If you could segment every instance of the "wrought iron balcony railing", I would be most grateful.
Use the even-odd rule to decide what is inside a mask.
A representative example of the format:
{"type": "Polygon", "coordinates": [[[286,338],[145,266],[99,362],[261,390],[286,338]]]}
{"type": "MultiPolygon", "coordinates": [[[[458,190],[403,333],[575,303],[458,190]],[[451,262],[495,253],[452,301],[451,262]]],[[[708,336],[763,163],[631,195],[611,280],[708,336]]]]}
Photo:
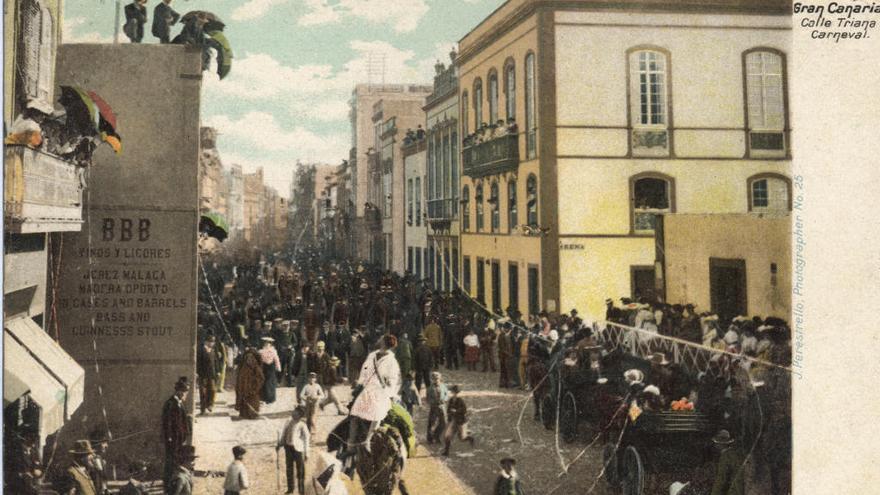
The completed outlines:
{"type": "Polygon", "coordinates": [[[510,134],[477,144],[463,149],[463,175],[475,178],[515,170],[519,163],[519,157],[518,134],[510,134]]]}
{"type": "Polygon", "coordinates": [[[4,218],[7,231],[14,233],[33,233],[71,231],[79,231],[83,222],[82,211],[83,170],[57,156],[23,146],[10,145],[5,147],[4,158],[4,218]]]}

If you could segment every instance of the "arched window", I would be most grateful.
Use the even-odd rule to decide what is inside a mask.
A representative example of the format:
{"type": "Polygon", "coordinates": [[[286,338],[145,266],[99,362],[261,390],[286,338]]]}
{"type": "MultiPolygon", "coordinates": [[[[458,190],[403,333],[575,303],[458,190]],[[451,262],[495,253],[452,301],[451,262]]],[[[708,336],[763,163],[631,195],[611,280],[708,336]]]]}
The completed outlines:
{"type": "Polygon", "coordinates": [[[673,212],[674,183],[672,178],[664,175],[648,173],[631,178],[631,203],[633,223],[633,231],[637,233],[652,233],[656,226],[656,218],[658,214],[669,213],[673,212]]]}
{"type": "Polygon", "coordinates": [[[505,90],[506,118],[508,122],[515,120],[516,106],[516,79],[514,62],[512,60],[507,63],[504,70],[505,90]]]}
{"type": "Polygon", "coordinates": [[[786,177],[782,175],[768,173],[754,176],[748,179],[749,195],[749,211],[764,213],[776,212],[783,213],[790,211],[791,205],[790,180],[786,177]]]}
{"type": "Polygon", "coordinates": [[[474,83],[473,94],[474,119],[475,125],[475,131],[480,129],[483,123],[482,105],[483,101],[482,81],[480,79],[476,79],[474,83]]]}
{"type": "Polygon", "coordinates": [[[489,200],[491,211],[491,232],[498,232],[500,229],[500,210],[499,187],[498,182],[492,182],[490,189],[490,196],[489,200]]]}
{"type": "Polygon", "coordinates": [[[534,174],[530,174],[527,179],[526,187],[527,209],[527,225],[535,228],[538,224],[538,194],[537,179],[534,174]]]}
{"type": "Polygon", "coordinates": [[[508,209],[508,227],[511,232],[518,226],[517,203],[517,185],[516,181],[512,180],[507,183],[508,209]]]}
{"type": "Polygon", "coordinates": [[[469,136],[468,121],[469,116],[468,114],[469,104],[468,99],[468,95],[467,91],[462,93],[461,100],[461,110],[462,132],[463,137],[469,136]]]}
{"type": "Polygon", "coordinates": [[[461,210],[461,214],[462,230],[466,232],[470,230],[470,197],[469,188],[466,184],[462,189],[461,210]]]}
{"type": "Polygon", "coordinates": [[[476,217],[476,232],[482,232],[484,227],[483,202],[483,189],[481,184],[478,184],[475,189],[476,217]]]}
{"type": "Polygon", "coordinates": [[[493,125],[497,124],[498,118],[498,104],[499,96],[498,77],[497,73],[494,69],[489,73],[488,80],[489,115],[489,124],[493,125]]]}
{"type": "Polygon", "coordinates": [[[744,53],[744,60],[746,84],[747,122],[749,133],[749,149],[765,156],[784,152],[785,148],[786,106],[784,61],[782,53],[763,48],[744,53]]]}
{"type": "Polygon", "coordinates": [[[668,94],[668,54],[658,49],[642,49],[631,51],[628,58],[630,77],[630,107],[632,127],[632,153],[640,156],[663,156],[669,154],[669,134],[667,130],[669,123],[668,94]]]}
{"type": "Polygon", "coordinates": [[[536,109],[535,72],[535,57],[534,53],[530,53],[526,56],[525,63],[525,121],[526,143],[526,154],[528,159],[532,159],[536,157],[536,117],[535,113],[536,109]]]}

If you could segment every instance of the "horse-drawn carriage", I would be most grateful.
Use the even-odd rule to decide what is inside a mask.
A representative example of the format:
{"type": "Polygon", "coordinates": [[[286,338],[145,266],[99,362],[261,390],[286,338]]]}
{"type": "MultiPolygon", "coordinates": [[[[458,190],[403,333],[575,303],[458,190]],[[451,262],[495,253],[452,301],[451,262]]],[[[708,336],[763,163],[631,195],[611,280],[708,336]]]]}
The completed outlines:
{"type": "Polygon", "coordinates": [[[618,442],[607,442],[603,450],[603,459],[605,466],[605,478],[612,487],[620,487],[623,495],[640,495],[644,493],[649,476],[657,474],[680,474],[678,479],[691,478],[694,471],[712,459],[713,436],[718,430],[718,425],[703,414],[692,411],[645,411],[627,423],[618,442]]]}
{"type": "Polygon", "coordinates": [[[556,373],[542,399],[541,419],[546,429],[554,429],[557,419],[556,415],[557,401],[559,402],[559,432],[564,441],[571,442],[577,438],[581,424],[585,424],[595,430],[602,431],[607,430],[612,421],[622,424],[623,414],[617,414],[629,390],[623,376],[624,371],[631,369],[640,369],[647,377],[650,372],[650,364],[647,360],[632,356],[618,350],[603,354],[600,347],[595,346],[573,350],[567,358],[562,360],[552,373],[556,373]]]}

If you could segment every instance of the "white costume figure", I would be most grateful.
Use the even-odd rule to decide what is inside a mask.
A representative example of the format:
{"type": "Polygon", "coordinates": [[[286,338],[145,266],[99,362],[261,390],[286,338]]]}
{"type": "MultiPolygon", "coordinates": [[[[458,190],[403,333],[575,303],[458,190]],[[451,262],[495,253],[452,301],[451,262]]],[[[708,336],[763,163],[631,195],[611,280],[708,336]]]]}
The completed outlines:
{"type": "Polygon", "coordinates": [[[358,382],[363,388],[355,400],[350,414],[371,422],[377,422],[384,419],[391,407],[391,401],[397,397],[401,386],[401,374],[399,365],[393,352],[380,350],[372,352],[368,355],[361,369],[358,382]]]}

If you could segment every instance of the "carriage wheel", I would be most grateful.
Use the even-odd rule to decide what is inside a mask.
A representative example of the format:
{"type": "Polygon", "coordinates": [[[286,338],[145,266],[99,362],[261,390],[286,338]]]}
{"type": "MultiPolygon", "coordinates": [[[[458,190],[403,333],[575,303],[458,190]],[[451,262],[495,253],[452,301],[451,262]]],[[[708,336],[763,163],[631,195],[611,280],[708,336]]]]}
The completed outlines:
{"type": "Polygon", "coordinates": [[[603,464],[605,467],[604,476],[606,480],[611,487],[617,487],[620,483],[620,476],[618,462],[617,449],[614,444],[609,443],[604,446],[602,453],[603,464]]]}
{"type": "Polygon", "coordinates": [[[556,418],[555,405],[549,394],[542,399],[541,414],[542,423],[547,430],[552,430],[554,427],[556,418]]]}
{"type": "Polygon", "coordinates": [[[577,438],[578,430],[578,415],[577,404],[574,396],[570,391],[563,397],[560,414],[560,432],[565,443],[571,443],[577,438]]]}
{"type": "Polygon", "coordinates": [[[629,446],[624,453],[624,457],[623,461],[624,465],[623,480],[623,495],[642,495],[644,491],[645,480],[646,476],[642,460],[638,452],[635,447],[629,446]]]}

